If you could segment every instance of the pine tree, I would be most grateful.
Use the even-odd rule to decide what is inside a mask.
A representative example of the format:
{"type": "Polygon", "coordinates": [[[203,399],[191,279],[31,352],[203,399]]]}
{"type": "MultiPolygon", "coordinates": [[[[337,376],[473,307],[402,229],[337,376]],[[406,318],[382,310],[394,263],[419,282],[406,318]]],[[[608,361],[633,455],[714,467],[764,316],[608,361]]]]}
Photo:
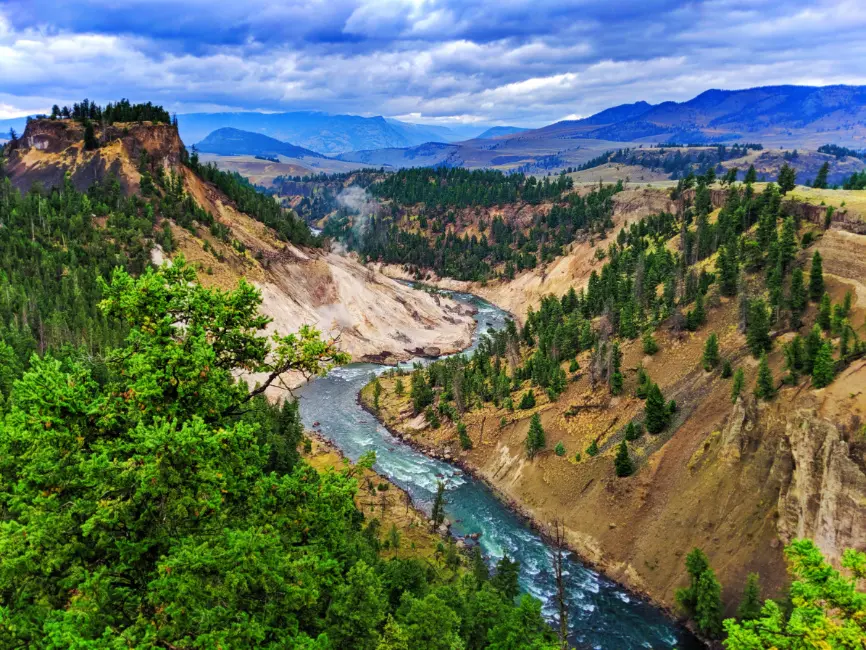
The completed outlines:
{"type": "Polygon", "coordinates": [[[630,442],[639,439],[642,433],[642,424],[636,424],[630,421],[625,430],[624,435],[625,440],[630,442]]]}
{"type": "Polygon", "coordinates": [[[749,573],[741,602],[737,610],[737,618],[743,621],[754,620],[760,617],[762,606],[760,598],[759,575],[756,573],[749,573]]]}
{"type": "Polygon", "coordinates": [[[813,387],[820,389],[830,384],[833,380],[835,373],[835,363],[833,359],[833,348],[830,341],[825,340],[819,349],[814,361],[812,373],[812,383],[813,387]]]}
{"type": "Polygon", "coordinates": [[[734,246],[730,245],[724,245],[720,248],[717,260],[716,269],[719,274],[720,288],[722,295],[731,297],[737,295],[739,272],[739,264],[734,246]]]}
{"type": "Polygon", "coordinates": [[[445,486],[442,481],[438,481],[436,494],[434,500],[431,516],[432,525],[434,529],[443,523],[445,515],[444,510],[446,504],[445,491],[445,486]]]}
{"type": "Polygon", "coordinates": [[[782,195],[784,195],[795,188],[796,184],[796,171],[785,162],[780,170],[778,178],[778,184],[782,195]]]}
{"type": "Polygon", "coordinates": [[[519,408],[522,410],[527,410],[536,407],[536,401],[534,393],[532,389],[528,389],[523,395],[519,404],[519,408]]]}
{"type": "Polygon", "coordinates": [[[809,277],[809,296],[812,301],[816,303],[820,301],[825,291],[822,264],[822,258],[819,252],[816,250],[813,256],[809,277]]]}
{"type": "Polygon", "coordinates": [[[828,185],[829,163],[825,161],[821,167],[814,181],[812,187],[820,189],[826,189],[828,185]]]}
{"type": "Polygon", "coordinates": [[[686,556],[686,568],[689,575],[689,587],[677,590],[676,599],[679,604],[694,620],[699,630],[704,634],[711,637],[720,635],[722,619],[721,588],[705,554],[699,548],[695,548],[686,556]]]}
{"type": "Polygon", "coordinates": [[[497,562],[495,572],[490,582],[494,589],[500,592],[508,602],[512,602],[516,598],[519,593],[519,562],[510,558],[507,553],[497,562]]]}
{"type": "Polygon", "coordinates": [[[93,124],[88,120],[85,125],[84,140],[84,148],[89,151],[94,150],[99,148],[99,143],[95,136],[93,124]]]}
{"type": "Polygon", "coordinates": [[[746,184],[753,184],[757,182],[757,173],[754,165],[750,165],[745,175],[744,182],[746,184]]]}
{"type": "Polygon", "coordinates": [[[786,217],[783,223],[781,234],[779,238],[779,250],[778,248],[779,261],[785,271],[793,260],[797,250],[796,229],[793,217],[786,217]]]}
{"type": "Polygon", "coordinates": [[[718,338],[715,333],[711,333],[707,339],[705,344],[702,358],[704,369],[708,372],[715,368],[718,364],[720,359],[719,354],[718,338]]]}
{"type": "Polygon", "coordinates": [[[832,304],[828,293],[824,293],[821,299],[818,310],[817,322],[821,329],[827,332],[831,331],[832,319],[832,304]]]}
{"type": "Polygon", "coordinates": [[[762,353],[767,351],[772,347],[772,342],[769,335],[770,319],[765,302],[761,299],[750,300],[746,336],[748,345],[754,357],[758,358],[762,353]]]}
{"type": "Polygon", "coordinates": [[[593,439],[589,446],[585,450],[588,456],[593,457],[599,453],[599,449],[598,444],[596,439],[593,439]]]}
{"type": "Polygon", "coordinates": [[[819,325],[816,322],[813,326],[809,334],[806,338],[805,344],[804,363],[803,368],[805,372],[811,375],[813,370],[815,361],[824,339],[819,325]]]}
{"type": "Polygon", "coordinates": [[[657,384],[654,383],[650,386],[645,405],[645,420],[647,431],[652,434],[658,434],[668,425],[668,415],[664,399],[660,389],[657,384]]]}
{"type": "Polygon", "coordinates": [[[534,458],[538,451],[544,448],[546,443],[546,439],[539,414],[535,413],[531,419],[527,435],[526,442],[527,455],[530,459],[534,458]]]}
{"type": "Polygon", "coordinates": [[[630,476],[634,470],[632,462],[630,458],[626,441],[624,440],[620,443],[614,462],[615,468],[615,472],[618,477],[623,477],[630,476]]]}
{"type": "Polygon", "coordinates": [[[804,281],[804,275],[801,268],[797,267],[793,269],[791,278],[789,302],[789,307],[791,314],[791,327],[798,330],[802,324],[802,317],[807,306],[808,298],[804,281]]]}
{"type": "Polygon", "coordinates": [[[729,360],[725,359],[723,362],[723,365],[721,375],[722,378],[726,379],[731,377],[733,373],[733,369],[729,360]]]}
{"type": "Polygon", "coordinates": [[[402,379],[397,378],[395,385],[395,396],[402,397],[405,391],[404,385],[402,379]]]}
{"type": "Polygon", "coordinates": [[[659,348],[651,330],[647,330],[643,335],[642,340],[642,346],[644,354],[649,355],[653,355],[657,352],[659,348]]]}
{"type": "Polygon", "coordinates": [[[617,395],[621,394],[623,386],[623,376],[621,372],[621,360],[622,356],[620,351],[619,344],[615,342],[612,347],[611,352],[611,365],[609,379],[609,390],[612,395],[617,395]]]}
{"type": "Polygon", "coordinates": [[[742,368],[738,368],[734,374],[731,393],[731,399],[732,403],[736,403],[741,394],[744,387],[744,372],[742,368]]]}
{"type": "Polygon", "coordinates": [[[775,388],[773,376],[768,364],[766,353],[763,353],[760,358],[758,374],[754,393],[757,398],[767,401],[771,400],[775,395],[775,388]]]}

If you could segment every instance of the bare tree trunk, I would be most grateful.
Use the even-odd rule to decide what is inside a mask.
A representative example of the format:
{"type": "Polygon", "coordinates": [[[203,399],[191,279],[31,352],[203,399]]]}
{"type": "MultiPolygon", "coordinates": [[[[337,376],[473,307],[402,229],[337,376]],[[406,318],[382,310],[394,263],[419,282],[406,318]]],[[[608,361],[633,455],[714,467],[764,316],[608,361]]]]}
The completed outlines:
{"type": "Polygon", "coordinates": [[[551,549],[553,566],[557,588],[557,603],[559,611],[559,637],[562,650],[568,650],[568,614],[566,594],[564,579],[564,551],[565,543],[564,526],[561,520],[555,518],[550,526],[552,542],[551,549]]]}

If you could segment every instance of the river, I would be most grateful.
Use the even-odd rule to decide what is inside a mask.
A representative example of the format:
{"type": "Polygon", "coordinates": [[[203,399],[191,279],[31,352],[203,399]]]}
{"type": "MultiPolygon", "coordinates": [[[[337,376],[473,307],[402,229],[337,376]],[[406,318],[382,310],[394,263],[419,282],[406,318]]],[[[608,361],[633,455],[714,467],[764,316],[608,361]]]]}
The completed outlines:
{"type": "MultiPolygon", "coordinates": [[[[341,367],[297,390],[304,425],[320,432],[353,461],[370,450],[377,452],[376,470],[410,493],[415,503],[429,514],[438,481],[442,480],[447,488],[446,516],[452,523],[452,532],[457,535],[481,534],[479,542],[486,558],[492,565],[506,553],[521,563],[520,582],[522,589],[543,601],[545,614],[552,618],[555,614],[555,588],[549,547],[543,539],[498,499],[486,485],[451,465],[431,458],[396,439],[373,416],[358,405],[357,396],[362,387],[376,374],[386,371],[389,367],[371,364],[357,363],[341,367]]],[[[619,585],[583,565],[573,555],[567,562],[570,641],[574,647],[618,650],[675,648],[690,650],[702,647],[694,638],[677,626],[658,609],[630,594],[619,585]]],[[[471,294],[452,293],[452,297],[477,308],[477,329],[470,352],[476,347],[480,336],[490,328],[498,329],[505,325],[507,313],[471,294]]]]}

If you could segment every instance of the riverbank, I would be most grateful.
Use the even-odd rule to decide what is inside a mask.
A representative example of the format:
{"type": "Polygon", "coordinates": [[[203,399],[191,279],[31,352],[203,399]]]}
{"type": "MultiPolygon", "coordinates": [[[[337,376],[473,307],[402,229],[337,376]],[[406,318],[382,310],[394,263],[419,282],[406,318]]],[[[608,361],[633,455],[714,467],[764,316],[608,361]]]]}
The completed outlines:
{"type": "MultiPolygon", "coordinates": [[[[536,511],[512,497],[469,460],[467,452],[443,451],[442,447],[434,442],[420,440],[392,420],[386,422],[381,408],[377,410],[373,405],[373,394],[375,381],[371,381],[357,394],[357,404],[372,416],[392,435],[408,446],[425,455],[453,465],[485,485],[502,504],[549,545],[553,543],[549,530],[536,511]]],[[[566,539],[566,546],[582,565],[600,574],[615,580],[629,595],[646,603],[662,612],[675,624],[692,636],[706,647],[712,647],[711,642],[698,636],[691,622],[685,619],[667,603],[654,598],[651,593],[634,585],[611,577],[611,570],[615,565],[602,561],[594,560],[581,553],[581,549],[566,539]]],[[[378,377],[379,382],[383,385],[383,394],[396,383],[396,378],[378,377]]],[[[455,436],[454,441],[454,448],[459,450],[459,442],[455,436]]]]}

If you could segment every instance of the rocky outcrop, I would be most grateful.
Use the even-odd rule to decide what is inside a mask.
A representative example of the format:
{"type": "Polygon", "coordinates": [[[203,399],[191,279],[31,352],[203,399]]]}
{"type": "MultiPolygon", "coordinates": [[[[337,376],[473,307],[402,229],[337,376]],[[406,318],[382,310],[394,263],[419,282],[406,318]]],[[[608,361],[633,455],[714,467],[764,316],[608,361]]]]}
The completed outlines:
{"type": "Polygon", "coordinates": [[[846,547],[862,549],[866,541],[866,474],[864,470],[862,446],[847,441],[836,425],[820,417],[813,410],[799,410],[786,418],[783,453],[790,455],[791,469],[789,480],[780,492],[778,506],[779,515],[778,524],[780,538],[785,542],[798,538],[811,538],[832,561],[838,561],[846,547]]]}

